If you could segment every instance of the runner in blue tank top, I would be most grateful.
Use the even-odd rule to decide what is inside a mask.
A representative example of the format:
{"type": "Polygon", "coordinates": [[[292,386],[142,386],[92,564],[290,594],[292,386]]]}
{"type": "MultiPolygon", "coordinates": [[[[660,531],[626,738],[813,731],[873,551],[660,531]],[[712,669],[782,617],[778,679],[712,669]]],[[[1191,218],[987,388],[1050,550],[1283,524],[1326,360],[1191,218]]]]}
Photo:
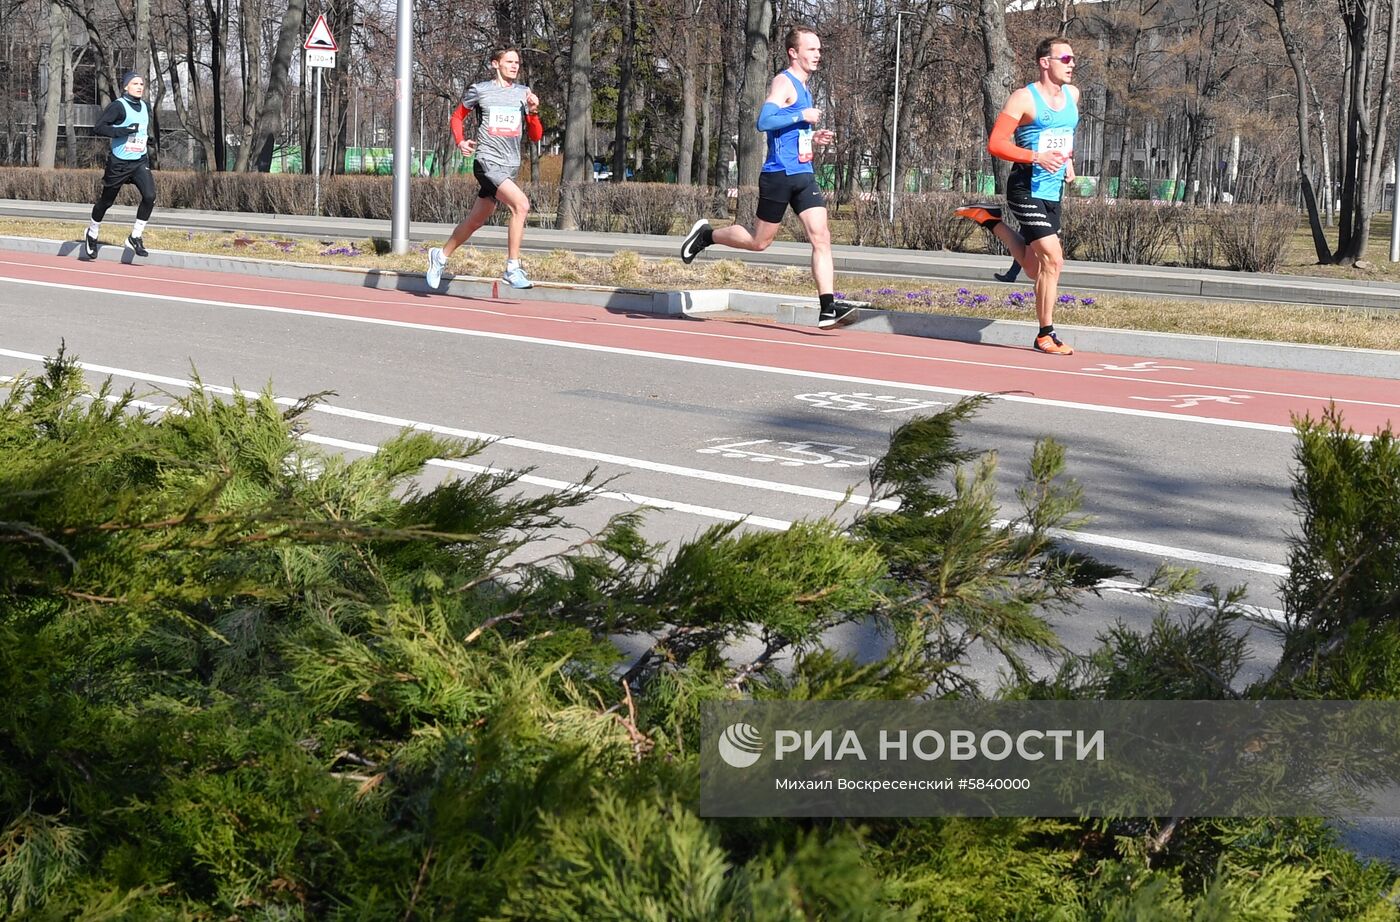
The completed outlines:
{"type": "Polygon", "coordinates": [[[785,43],[790,66],[774,78],[755,127],[767,135],[767,156],[759,180],[759,201],[753,231],[737,224],[715,230],[706,218],[696,222],[682,244],[681,257],[687,265],[706,247],[716,244],[757,252],[767,249],[775,238],[789,206],[802,222],[813,251],[811,267],[820,299],[819,327],[825,328],[855,320],[854,305],[835,301],[833,264],[825,198],[815,179],[813,164],[815,147],[831,145],[835,132],[818,128],[823,112],[814,107],[807,81],[820,65],[821,41],[811,29],[799,26],[789,30],[785,43]]]}
{"type": "Polygon", "coordinates": [[[1074,132],[1078,122],[1079,89],[1071,85],[1076,61],[1070,44],[1061,37],[1048,37],[1039,43],[1036,50],[1040,79],[1012,94],[996,121],[987,149],[996,157],[1013,162],[1007,185],[1007,203],[1018,222],[1020,233],[1004,224],[1000,207],[993,205],[972,205],[957,209],[957,213],[990,229],[1035,282],[1036,305],[1039,329],[1033,344],[1038,351],[1069,356],[1074,350],[1058,338],[1053,327],[1053,314],[1064,257],[1059,235],[1063,183],[1074,179],[1073,156],[1074,132]]]}
{"type": "Polygon", "coordinates": [[[93,132],[109,140],[110,150],[102,181],[102,191],[92,210],[90,224],[83,237],[82,253],[89,259],[96,258],[100,244],[99,235],[102,221],[124,185],[135,184],[140,195],[135,221],[125,244],[135,255],[144,257],[149,255],[141,237],[153,210],[156,192],[147,154],[150,117],[150,105],[144,102],[145,80],[134,71],[126,71],[120,81],[121,95],[110,103],[99,115],[94,125],[93,132]]]}

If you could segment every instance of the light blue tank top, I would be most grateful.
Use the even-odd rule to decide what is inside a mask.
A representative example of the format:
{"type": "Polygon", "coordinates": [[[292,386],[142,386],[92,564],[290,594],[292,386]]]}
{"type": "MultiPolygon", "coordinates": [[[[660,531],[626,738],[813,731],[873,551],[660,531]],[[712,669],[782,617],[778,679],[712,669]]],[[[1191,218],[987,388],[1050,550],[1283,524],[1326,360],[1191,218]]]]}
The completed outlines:
{"type": "MultiPolygon", "coordinates": [[[[813,173],[813,126],[801,120],[778,129],[767,131],[767,156],[761,172],[784,172],[788,174],[813,173]]],[[[797,97],[794,103],[780,110],[784,115],[797,116],[805,109],[812,106],[812,97],[805,83],[785,69],[784,73],[795,86],[797,97]]]]}
{"type": "Polygon", "coordinates": [[[123,97],[118,99],[126,110],[126,117],[120,125],[125,126],[135,124],[138,130],[128,136],[111,138],[111,152],[114,157],[125,160],[137,160],[146,155],[147,150],[149,115],[149,105],[144,103],[139,111],[133,108],[129,101],[123,97]]]}
{"type": "MultiPolygon", "coordinates": [[[[1077,104],[1071,94],[1064,92],[1064,106],[1059,110],[1052,109],[1034,83],[1028,87],[1035,104],[1035,117],[1032,122],[1017,127],[1014,137],[1017,146],[1037,152],[1056,150],[1072,155],[1074,133],[1079,120],[1077,104]]],[[[1053,172],[1038,165],[1028,168],[1031,197],[1057,202],[1062,196],[1066,166],[1053,172]]]]}

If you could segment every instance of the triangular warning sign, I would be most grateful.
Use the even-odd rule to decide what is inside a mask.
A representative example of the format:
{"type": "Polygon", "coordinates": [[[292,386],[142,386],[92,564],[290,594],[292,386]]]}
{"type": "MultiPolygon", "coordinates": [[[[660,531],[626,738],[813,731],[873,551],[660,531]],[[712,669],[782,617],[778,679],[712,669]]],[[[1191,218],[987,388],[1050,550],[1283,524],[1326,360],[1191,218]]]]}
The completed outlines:
{"type": "Polygon", "coordinates": [[[304,44],[304,50],[316,50],[337,51],[338,47],[327,23],[324,14],[320,14],[304,44]]]}

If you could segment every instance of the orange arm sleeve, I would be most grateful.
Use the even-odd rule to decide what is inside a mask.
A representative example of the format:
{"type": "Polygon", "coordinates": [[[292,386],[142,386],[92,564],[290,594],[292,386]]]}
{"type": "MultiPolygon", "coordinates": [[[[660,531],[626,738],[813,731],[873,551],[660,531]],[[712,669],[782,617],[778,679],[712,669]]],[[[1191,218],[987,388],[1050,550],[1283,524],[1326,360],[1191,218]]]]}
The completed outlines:
{"type": "Polygon", "coordinates": [[[451,117],[451,129],[456,142],[460,145],[464,139],[464,126],[468,111],[464,104],[459,104],[451,117]]]}
{"type": "Polygon", "coordinates": [[[1017,146],[1013,139],[1013,134],[1018,124],[1018,120],[1012,116],[1002,112],[996,119],[987,147],[988,152],[997,158],[1015,163],[1032,164],[1035,160],[1034,152],[1017,146]]]}
{"type": "Polygon", "coordinates": [[[539,142],[543,136],[543,128],[541,120],[537,114],[527,113],[525,118],[526,132],[528,140],[535,142],[539,142]]]}

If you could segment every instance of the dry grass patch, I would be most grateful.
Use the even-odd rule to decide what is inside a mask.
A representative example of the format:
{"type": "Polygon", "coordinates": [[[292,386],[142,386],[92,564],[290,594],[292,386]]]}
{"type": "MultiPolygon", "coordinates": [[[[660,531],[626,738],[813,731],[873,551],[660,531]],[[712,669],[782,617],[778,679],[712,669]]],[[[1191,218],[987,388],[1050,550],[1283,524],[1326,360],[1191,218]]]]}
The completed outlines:
{"type": "MultiPolygon", "coordinates": [[[[1181,301],[1134,296],[1067,291],[1056,312],[1056,323],[1400,351],[1400,314],[1264,304],[1181,301]]],[[[807,267],[750,266],[738,259],[707,260],[687,267],[677,259],[646,260],[627,250],[605,259],[558,250],[525,258],[532,277],[538,281],[668,290],[686,288],[734,288],[811,296],[812,286],[807,267]]],[[[384,238],[352,240],[233,232],[195,232],[151,226],[144,235],[148,246],[161,250],[308,264],[416,272],[424,271],[429,243],[415,243],[408,254],[394,256],[384,238]]],[[[1035,320],[1030,288],[927,283],[908,279],[837,276],[837,290],[850,297],[869,301],[880,308],[994,319],[1035,320]]],[[[0,221],[0,235],[78,241],[84,223],[10,219],[0,221]]],[[[458,275],[493,277],[503,271],[504,253],[496,249],[484,251],[468,246],[453,254],[448,272],[458,275]]],[[[104,234],[110,245],[118,245],[126,229],[113,222],[104,234]]]]}

